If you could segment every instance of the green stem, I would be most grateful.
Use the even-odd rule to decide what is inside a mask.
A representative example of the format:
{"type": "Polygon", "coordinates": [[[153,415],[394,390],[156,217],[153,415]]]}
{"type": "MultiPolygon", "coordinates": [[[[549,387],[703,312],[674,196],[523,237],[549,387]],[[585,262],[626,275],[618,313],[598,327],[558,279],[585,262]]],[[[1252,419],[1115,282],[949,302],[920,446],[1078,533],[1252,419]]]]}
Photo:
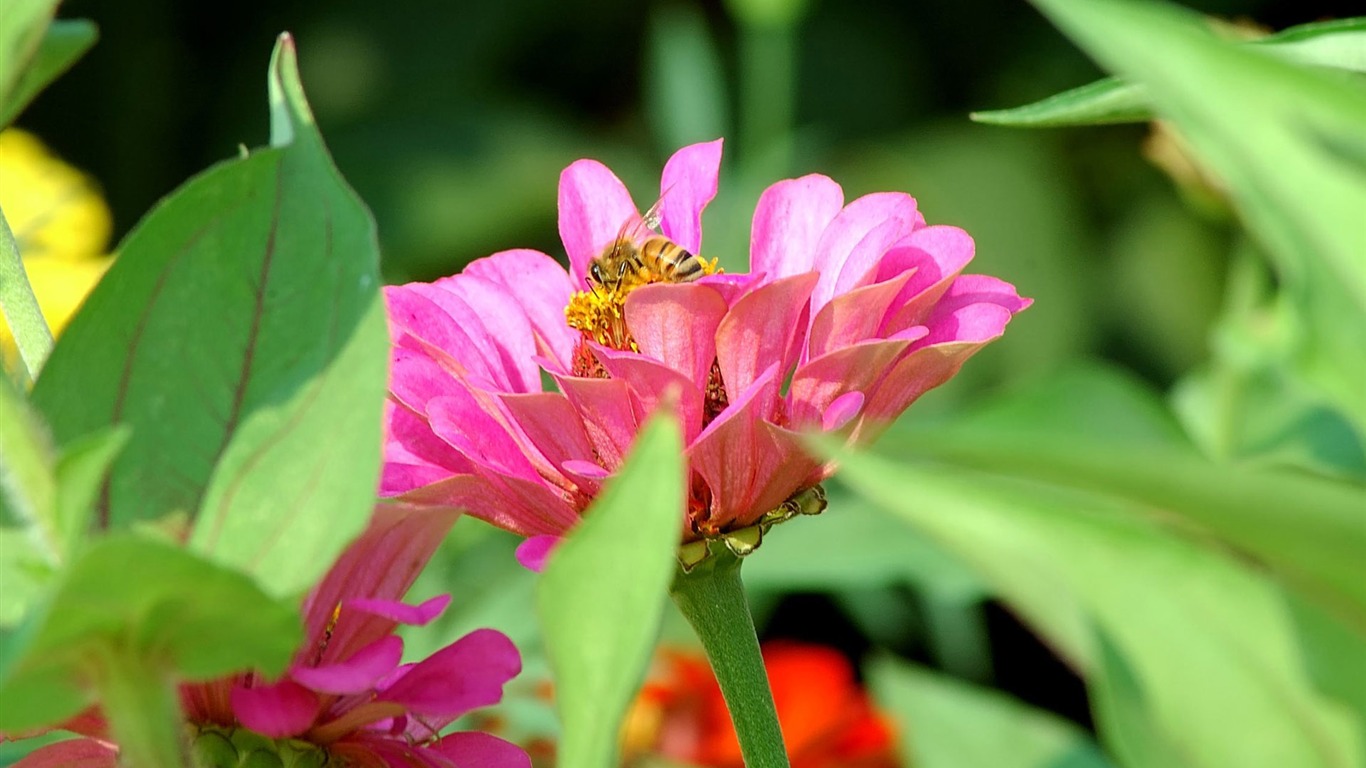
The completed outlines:
{"type": "Polygon", "coordinates": [[[147,659],[127,649],[108,649],[97,658],[95,679],[104,713],[108,721],[112,738],[119,746],[119,758],[122,765],[138,768],[186,768],[192,764],[180,709],[178,691],[172,679],[147,659]]]}
{"type": "Polygon", "coordinates": [[[689,573],[679,572],[670,591],[682,614],[690,622],[702,643],[719,683],[734,724],[747,768],[788,768],[789,764],[766,671],[740,576],[740,559],[725,551],[715,552],[689,573]]]}
{"type": "Polygon", "coordinates": [[[23,371],[31,381],[36,378],[53,347],[53,336],[43,317],[23,266],[16,240],[1,210],[0,213],[0,307],[8,323],[24,364],[23,371]]]}

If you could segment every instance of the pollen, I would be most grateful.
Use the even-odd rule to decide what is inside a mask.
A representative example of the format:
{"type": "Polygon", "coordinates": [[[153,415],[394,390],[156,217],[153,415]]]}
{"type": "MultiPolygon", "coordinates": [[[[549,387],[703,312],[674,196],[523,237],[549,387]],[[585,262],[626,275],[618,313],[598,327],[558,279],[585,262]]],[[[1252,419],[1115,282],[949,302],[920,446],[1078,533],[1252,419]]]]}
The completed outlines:
{"type": "MultiPolygon", "coordinates": [[[[591,341],[609,348],[626,351],[639,351],[626,323],[624,315],[624,303],[629,294],[641,286],[653,283],[672,282],[669,275],[660,272],[643,263],[635,263],[622,277],[620,282],[612,286],[594,285],[591,290],[574,292],[564,312],[568,326],[580,331],[584,341],[591,341]]],[[[703,276],[720,272],[716,258],[701,261],[703,276]]],[[[580,357],[591,357],[591,351],[579,344],[585,355],[575,354],[575,375],[596,375],[592,373],[578,371],[580,357]]]]}
{"type": "Polygon", "coordinates": [[[581,333],[585,339],[613,349],[638,351],[625,322],[624,303],[626,295],[638,285],[624,281],[616,287],[597,286],[595,290],[575,292],[565,310],[567,324],[581,333]]]}

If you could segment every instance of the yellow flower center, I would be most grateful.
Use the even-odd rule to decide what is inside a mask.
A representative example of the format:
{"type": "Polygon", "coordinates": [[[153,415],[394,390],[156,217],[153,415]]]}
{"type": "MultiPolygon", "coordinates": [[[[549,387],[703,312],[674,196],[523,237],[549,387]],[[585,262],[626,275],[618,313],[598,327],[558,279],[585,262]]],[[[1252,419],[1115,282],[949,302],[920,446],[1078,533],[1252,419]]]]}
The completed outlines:
{"type": "MultiPolygon", "coordinates": [[[[614,349],[628,351],[640,351],[625,322],[624,303],[631,292],[646,284],[672,282],[667,275],[660,273],[641,263],[635,263],[625,273],[619,282],[611,286],[594,284],[590,290],[574,292],[565,310],[566,322],[570,327],[580,331],[583,339],[614,349]]],[[[585,344],[580,343],[576,349],[573,362],[574,374],[580,376],[607,377],[585,344]]],[[[717,259],[701,260],[703,275],[718,274],[717,259]]]]}

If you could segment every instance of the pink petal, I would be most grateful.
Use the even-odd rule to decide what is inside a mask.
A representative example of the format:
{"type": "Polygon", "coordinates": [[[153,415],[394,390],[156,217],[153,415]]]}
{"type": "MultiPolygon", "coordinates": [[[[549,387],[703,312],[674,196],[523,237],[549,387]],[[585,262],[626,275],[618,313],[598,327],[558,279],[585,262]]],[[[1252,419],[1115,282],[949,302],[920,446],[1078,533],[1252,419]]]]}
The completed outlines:
{"type": "Polygon", "coordinates": [[[705,390],[713,361],[716,356],[716,330],[728,308],[724,298],[712,287],[696,284],[680,285],[656,284],[643,286],[630,294],[624,308],[626,322],[642,353],[659,361],[686,377],[700,389],[705,390]]]}
{"type": "Polygon", "coordinates": [[[424,626],[442,613],[448,606],[451,601],[451,594],[441,594],[433,597],[417,605],[411,605],[400,601],[370,598],[361,598],[344,601],[344,609],[356,610],[392,621],[398,624],[413,626],[424,626]]]}
{"type": "MultiPolygon", "coordinates": [[[[406,464],[394,461],[386,461],[384,465],[378,495],[382,497],[392,497],[401,495],[442,480],[450,476],[451,472],[441,468],[427,464],[406,464]]],[[[385,450],[389,450],[393,443],[386,443],[385,450]]]]}
{"type": "Polygon", "coordinates": [[[527,569],[538,573],[542,571],[554,548],[562,541],[562,537],[550,535],[532,536],[524,541],[517,547],[515,554],[517,561],[527,569]]]}
{"type": "Polygon", "coordinates": [[[579,336],[565,324],[564,310],[574,289],[574,284],[562,265],[546,254],[531,249],[516,249],[501,252],[473,261],[464,268],[463,274],[480,278],[500,287],[503,297],[516,296],[522,310],[526,313],[537,336],[542,339],[557,361],[566,363],[579,336]]]}
{"type": "Polygon", "coordinates": [[[964,275],[955,279],[939,303],[935,306],[935,314],[947,309],[951,310],[974,303],[991,303],[1003,307],[1013,314],[1022,311],[1032,305],[1033,300],[1019,296],[1015,286],[998,278],[985,275],[964,275]]]}
{"type": "Polygon", "coordinates": [[[796,370],[789,388],[788,397],[792,427],[798,429],[820,424],[824,413],[839,396],[851,391],[867,392],[890,370],[892,365],[911,343],[903,339],[869,341],[842,348],[813,359],[796,370]]]}
{"type": "Polygon", "coordinates": [[[754,214],[751,238],[751,272],[766,274],[771,280],[815,270],[817,246],[823,232],[841,210],[844,199],[841,187],[828,177],[816,173],[799,178],[777,182],[764,191],[759,200],[754,214]]]}
{"type": "Polygon", "coordinates": [[[918,344],[916,348],[949,342],[976,342],[983,343],[993,340],[1003,334],[1006,325],[1013,315],[1010,310],[997,304],[982,303],[969,305],[953,311],[951,315],[931,318],[927,323],[931,333],[918,344]]]}
{"type": "Polygon", "coordinates": [[[301,734],[310,728],[321,710],[321,702],[315,693],[287,678],[275,684],[248,688],[242,685],[234,686],[230,696],[232,709],[237,722],[249,729],[270,738],[285,738],[301,734]]]}
{"type": "Polygon", "coordinates": [[[432,296],[481,346],[489,349],[488,366],[500,374],[490,380],[506,379],[510,384],[510,391],[523,392],[541,391],[539,368],[532,359],[538,353],[534,329],[523,307],[528,298],[517,291],[505,294],[498,284],[472,275],[462,273],[433,283],[432,296]]]}
{"type": "Polygon", "coordinates": [[[767,276],[762,273],[718,273],[698,278],[696,284],[709,286],[718,292],[726,302],[728,306],[732,306],[741,298],[757,287],[767,282],[767,276]]]}
{"type": "Polygon", "coordinates": [[[560,177],[558,201],[559,211],[559,232],[571,265],[570,275],[575,288],[583,285],[588,263],[619,235],[625,223],[639,217],[639,213],[624,185],[607,167],[595,160],[583,159],[573,163],[563,171],[560,177]]]}
{"type": "MultiPolygon", "coordinates": [[[[390,373],[389,390],[391,398],[416,415],[425,415],[428,401],[436,397],[458,393],[469,385],[461,380],[457,374],[443,365],[449,357],[436,350],[440,362],[426,349],[414,349],[403,346],[393,346],[390,355],[390,373]]],[[[405,337],[404,343],[412,341],[414,337],[405,337]]]]}
{"type": "Polygon", "coordinates": [[[847,262],[854,261],[857,274],[863,274],[892,244],[911,234],[917,221],[915,199],[903,193],[874,193],[855,199],[838,214],[821,235],[816,251],[814,268],[821,273],[821,279],[813,295],[813,309],[819,310],[835,293],[835,286],[847,262]]]}
{"type": "Polygon", "coordinates": [[[923,322],[932,308],[974,256],[975,248],[972,238],[964,231],[956,227],[937,225],[917,230],[884,258],[879,268],[879,280],[885,280],[903,272],[914,272],[893,304],[897,308],[886,320],[886,332],[891,333],[923,322]]]}
{"type": "Polygon", "coordinates": [[[862,341],[878,337],[885,315],[911,274],[905,273],[887,281],[866,286],[836,296],[821,309],[811,324],[808,352],[810,357],[817,357],[830,351],[862,341]]]}
{"type": "Polygon", "coordinates": [[[435,435],[425,419],[391,400],[385,403],[385,479],[381,495],[395,495],[450,475],[468,471],[470,461],[435,435]],[[403,480],[390,475],[392,464],[415,468],[410,472],[402,475],[403,480]],[[431,471],[419,471],[424,466],[431,471]]]}
{"type": "Polygon", "coordinates": [[[567,460],[594,460],[593,449],[577,413],[570,402],[561,393],[540,393],[521,395],[505,395],[500,400],[520,433],[519,442],[523,450],[532,449],[538,456],[537,465],[545,475],[555,475],[567,460]]]}
{"type": "Polygon", "coordinates": [[[452,761],[457,768],[531,768],[532,763],[529,757],[520,747],[489,734],[480,732],[457,732],[448,734],[435,743],[426,748],[430,751],[436,751],[452,761]]]}
{"type": "Polygon", "coordinates": [[[428,420],[434,433],[476,465],[498,473],[529,480],[538,480],[542,477],[536,470],[516,436],[509,433],[507,424],[497,415],[491,414],[486,406],[474,392],[467,391],[452,395],[434,398],[427,405],[428,420]]]}
{"type": "Polygon", "coordinates": [[[642,420],[664,404],[675,408],[682,422],[685,442],[691,441],[701,431],[704,414],[704,390],[683,375],[659,362],[640,354],[613,350],[594,345],[594,352],[613,380],[625,382],[630,390],[634,412],[640,414],[642,420]]]}
{"type": "Polygon", "coordinates": [[[837,397],[822,416],[821,428],[827,432],[832,432],[840,429],[851,421],[858,413],[865,403],[865,398],[862,392],[851,391],[837,397]]]}
{"type": "Polygon", "coordinates": [[[966,360],[984,346],[985,342],[953,342],[939,344],[912,351],[897,363],[870,394],[862,415],[863,419],[872,422],[869,429],[861,429],[858,437],[860,441],[870,440],[879,427],[890,423],[924,393],[946,382],[956,374],[966,360]]]}
{"type": "Polygon", "coordinates": [[[699,474],[711,489],[713,501],[705,526],[721,529],[748,525],[781,503],[810,480],[820,464],[805,454],[798,434],[769,424],[765,419],[777,394],[776,367],[771,367],[734,402],[712,422],[687,452],[690,467],[699,474]]]}
{"type": "Polygon", "coordinates": [[[391,633],[395,626],[395,621],[355,611],[342,611],[333,625],[333,616],[338,605],[357,599],[398,600],[405,594],[459,516],[458,510],[439,507],[416,507],[394,502],[378,504],[366,530],[344,552],[305,601],[302,609],[309,636],[300,656],[311,656],[330,624],[332,633],[321,663],[345,658],[359,649],[391,633]]]}
{"type": "MultiPolygon", "coordinates": [[[[846,258],[835,279],[830,284],[830,297],[838,296],[870,283],[875,282],[881,262],[888,252],[907,239],[910,233],[906,220],[891,218],[876,226],[857,243],[846,258]]],[[[818,285],[817,294],[821,294],[822,288],[818,285]]]]}
{"type": "Polygon", "coordinates": [[[562,376],[556,376],[557,385],[580,415],[586,433],[602,466],[612,471],[620,468],[638,430],[642,415],[637,410],[627,384],[621,380],[562,376]]]}
{"type": "Polygon", "coordinates": [[[521,657],[511,641],[500,632],[489,629],[480,629],[470,633],[415,665],[389,688],[379,693],[377,700],[400,703],[416,715],[455,718],[477,708],[494,704],[501,700],[503,685],[521,671],[521,657]]]}
{"type": "Polygon", "coordinates": [[[593,461],[571,459],[564,462],[559,466],[564,475],[575,483],[579,490],[588,498],[596,497],[602,486],[602,482],[612,473],[593,461]]]}
{"type": "Polygon", "coordinates": [[[562,469],[567,473],[582,477],[591,478],[597,480],[603,480],[611,474],[608,470],[588,461],[570,460],[562,463],[562,469]]]}
{"type": "Polygon", "coordinates": [[[378,682],[394,670],[402,659],[403,641],[398,636],[388,635],[362,648],[342,661],[315,666],[296,666],[291,668],[290,676],[297,683],[318,693],[340,695],[357,694],[373,689],[378,682]]]}
{"type": "Polygon", "coordinates": [[[548,485],[542,480],[528,480],[499,474],[480,467],[475,469],[476,474],[454,476],[410,492],[399,498],[410,503],[420,505],[443,505],[460,509],[495,526],[523,536],[564,532],[578,522],[580,510],[567,499],[565,493],[548,485]]]}
{"type": "Polygon", "coordinates": [[[698,253],[701,243],[701,215],[704,208],[716,196],[722,149],[722,139],[691,145],[678,150],[667,162],[662,173],[660,210],[662,231],[665,236],[692,253],[698,253]]]}
{"type": "Polygon", "coordinates": [[[728,398],[733,402],[752,384],[763,370],[775,365],[785,374],[795,360],[796,350],[805,341],[806,317],[809,297],[818,279],[817,274],[808,272],[783,278],[763,286],[736,301],[716,330],[716,355],[728,398]]]}
{"type": "Polygon", "coordinates": [[[118,768],[118,750],[114,745],[88,738],[80,738],[62,741],[40,747],[13,763],[13,768],[118,768]]]}
{"type": "MultiPolygon", "coordinates": [[[[514,391],[514,386],[508,371],[502,363],[498,352],[473,309],[447,291],[428,283],[412,283],[401,286],[391,286],[384,290],[391,328],[401,329],[417,343],[410,343],[401,335],[396,336],[396,344],[432,356],[430,350],[439,350],[446,357],[459,363],[462,370],[485,386],[505,391],[514,391]]],[[[391,383],[391,389],[399,389],[391,383]]]]}

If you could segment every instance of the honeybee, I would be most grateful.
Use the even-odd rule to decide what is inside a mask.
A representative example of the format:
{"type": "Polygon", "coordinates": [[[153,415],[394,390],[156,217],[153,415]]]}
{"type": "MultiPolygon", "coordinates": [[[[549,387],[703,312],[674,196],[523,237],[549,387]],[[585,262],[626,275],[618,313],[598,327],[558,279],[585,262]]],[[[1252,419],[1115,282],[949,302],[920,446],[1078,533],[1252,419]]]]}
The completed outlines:
{"type": "Polygon", "coordinates": [[[611,289],[617,288],[631,270],[645,270],[660,276],[663,282],[692,282],[705,274],[703,263],[698,257],[656,231],[659,225],[661,201],[657,202],[638,220],[628,220],[612,243],[590,262],[588,273],[591,288],[595,291],[598,286],[611,289]]]}

